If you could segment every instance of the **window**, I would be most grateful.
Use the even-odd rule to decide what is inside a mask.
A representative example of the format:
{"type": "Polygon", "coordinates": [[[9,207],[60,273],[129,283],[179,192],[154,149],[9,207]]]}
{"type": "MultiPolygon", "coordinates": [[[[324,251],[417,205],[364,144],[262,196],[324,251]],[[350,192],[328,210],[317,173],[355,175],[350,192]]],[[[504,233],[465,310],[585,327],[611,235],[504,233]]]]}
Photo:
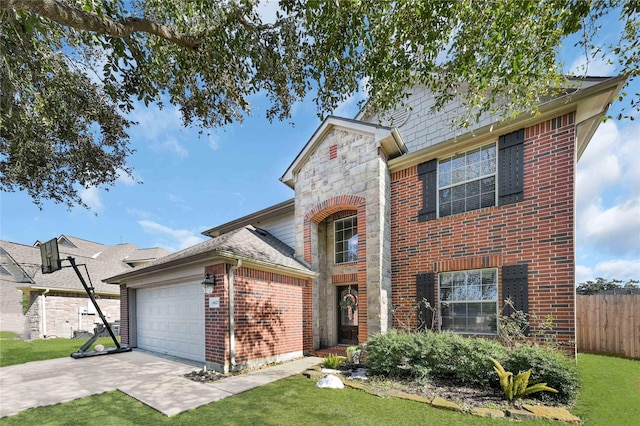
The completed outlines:
{"type": "Polygon", "coordinates": [[[487,334],[497,334],[498,303],[497,298],[497,269],[482,269],[463,271],[439,273],[440,330],[462,333],[487,334]]]}
{"type": "Polygon", "coordinates": [[[418,213],[418,221],[423,222],[460,213],[497,205],[502,206],[522,201],[524,197],[524,150],[525,128],[498,137],[498,145],[491,144],[445,159],[432,159],[417,166],[418,178],[422,183],[422,206],[418,213]]]}
{"type": "Polygon", "coordinates": [[[490,144],[446,159],[438,162],[438,207],[439,217],[442,217],[496,205],[496,144],[490,144]]]}
{"type": "Polygon", "coordinates": [[[357,219],[356,215],[348,218],[337,220],[334,222],[335,236],[335,263],[341,263],[357,261],[358,259],[358,242],[357,219]]]}

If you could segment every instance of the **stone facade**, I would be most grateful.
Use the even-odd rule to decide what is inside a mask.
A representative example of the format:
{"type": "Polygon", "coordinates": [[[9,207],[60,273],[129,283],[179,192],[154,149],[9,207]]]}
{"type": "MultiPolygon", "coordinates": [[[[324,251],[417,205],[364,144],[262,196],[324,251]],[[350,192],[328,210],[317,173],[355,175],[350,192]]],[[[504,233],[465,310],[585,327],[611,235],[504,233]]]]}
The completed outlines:
{"type": "MultiPolygon", "coordinates": [[[[26,314],[28,338],[35,339],[50,337],[60,337],[69,338],[74,337],[74,332],[80,331],[87,331],[92,333],[97,324],[102,324],[102,320],[96,312],[89,298],[79,294],[55,292],[32,292],[30,294],[30,302],[26,314]]],[[[120,302],[118,296],[104,296],[99,298],[97,302],[107,321],[111,323],[120,320],[120,302]]]]}
{"type": "Polygon", "coordinates": [[[335,126],[330,128],[295,175],[295,217],[296,235],[303,235],[296,242],[296,253],[304,253],[304,258],[319,275],[313,282],[312,290],[313,316],[313,348],[337,344],[337,298],[335,290],[336,283],[357,285],[359,300],[358,314],[359,322],[358,339],[365,342],[370,335],[387,329],[390,288],[390,271],[388,258],[389,240],[389,206],[390,183],[385,158],[377,145],[374,135],[335,126]],[[333,261],[333,224],[336,219],[346,215],[356,215],[358,222],[358,260],[347,264],[335,265],[333,261]],[[352,275],[354,280],[347,282],[336,280],[332,277],[352,275]]]}

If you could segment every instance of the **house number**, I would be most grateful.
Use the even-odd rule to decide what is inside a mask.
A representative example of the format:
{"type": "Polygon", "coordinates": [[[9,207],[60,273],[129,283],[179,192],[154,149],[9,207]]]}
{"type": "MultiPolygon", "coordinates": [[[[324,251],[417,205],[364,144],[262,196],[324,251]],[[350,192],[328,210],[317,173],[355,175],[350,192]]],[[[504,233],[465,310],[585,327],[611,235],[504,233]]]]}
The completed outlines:
{"type": "Polygon", "coordinates": [[[218,297],[210,297],[209,300],[209,308],[219,308],[220,306],[220,298],[218,297]]]}

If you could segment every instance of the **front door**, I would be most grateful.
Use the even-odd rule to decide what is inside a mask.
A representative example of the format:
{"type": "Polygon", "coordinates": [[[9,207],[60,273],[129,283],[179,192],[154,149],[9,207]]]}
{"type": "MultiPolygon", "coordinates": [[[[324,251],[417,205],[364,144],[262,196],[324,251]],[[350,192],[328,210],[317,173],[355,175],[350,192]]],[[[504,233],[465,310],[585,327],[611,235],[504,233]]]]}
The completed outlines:
{"type": "Polygon", "coordinates": [[[338,343],[343,344],[358,345],[358,296],[357,287],[355,286],[341,286],[337,287],[338,305],[338,343]]]}

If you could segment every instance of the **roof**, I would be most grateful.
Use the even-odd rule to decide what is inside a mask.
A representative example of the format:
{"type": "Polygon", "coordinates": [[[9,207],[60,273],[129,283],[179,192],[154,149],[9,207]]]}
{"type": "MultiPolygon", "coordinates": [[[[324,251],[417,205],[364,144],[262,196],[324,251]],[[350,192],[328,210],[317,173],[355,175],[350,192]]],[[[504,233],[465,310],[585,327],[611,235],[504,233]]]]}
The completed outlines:
{"type": "Polygon", "coordinates": [[[78,278],[68,262],[63,261],[69,257],[74,257],[76,265],[87,265],[79,268],[88,285],[93,285],[96,293],[101,294],[120,294],[117,289],[102,282],[106,277],[132,269],[129,258],[133,256],[138,258],[137,263],[142,262],[142,254],[147,257],[147,261],[168,254],[166,250],[159,248],[154,248],[147,251],[132,244],[120,244],[111,246],[65,235],[58,237],[58,246],[63,269],[49,274],[42,274],[41,268],[40,241],[31,246],[0,240],[0,265],[4,270],[0,278],[3,282],[10,282],[20,288],[27,290],[49,289],[63,292],[80,293],[85,292],[78,278]]]}
{"type": "Polygon", "coordinates": [[[496,140],[497,136],[529,126],[575,110],[576,140],[576,151],[578,160],[586,148],[611,103],[615,100],[626,81],[626,76],[616,76],[614,77],[569,78],[570,87],[566,87],[566,93],[559,96],[546,96],[538,107],[538,114],[521,114],[510,120],[500,120],[489,116],[472,129],[461,134],[455,135],[447,133],[450,137],[438,139],[426,137],[432,144],[410,152],[400,157],[390,159],[388,165],[392,173],[423,162],[427,158],[435,158],[451,148],[453,143],[460,147],[467,143],[496,140]]]}
{"type": "Polygon", "coordinates": [[[105,281],[111,284],[118,284],[122,281],[141,275],[165,270],[183,265],[193,261],[220,261],[242,259],[243,265],[263,269],[271,270],[275,269],[286,275],[311,277],[317,275],[301,261],[296,258],[294,249],[290,247],[266,231],[250,225],[246,225],[196,245],[161,258],[148,264],[123,273],[112,276],[105,281]]]}
{"type": "Polygon", "coordinates": [[[216,237],[244,226],[287,214],[293,213],[295,209],[295,200],[293,198],[277,204],[226,223],[202,232],[203,235],[211,237],[216,237]]]}

